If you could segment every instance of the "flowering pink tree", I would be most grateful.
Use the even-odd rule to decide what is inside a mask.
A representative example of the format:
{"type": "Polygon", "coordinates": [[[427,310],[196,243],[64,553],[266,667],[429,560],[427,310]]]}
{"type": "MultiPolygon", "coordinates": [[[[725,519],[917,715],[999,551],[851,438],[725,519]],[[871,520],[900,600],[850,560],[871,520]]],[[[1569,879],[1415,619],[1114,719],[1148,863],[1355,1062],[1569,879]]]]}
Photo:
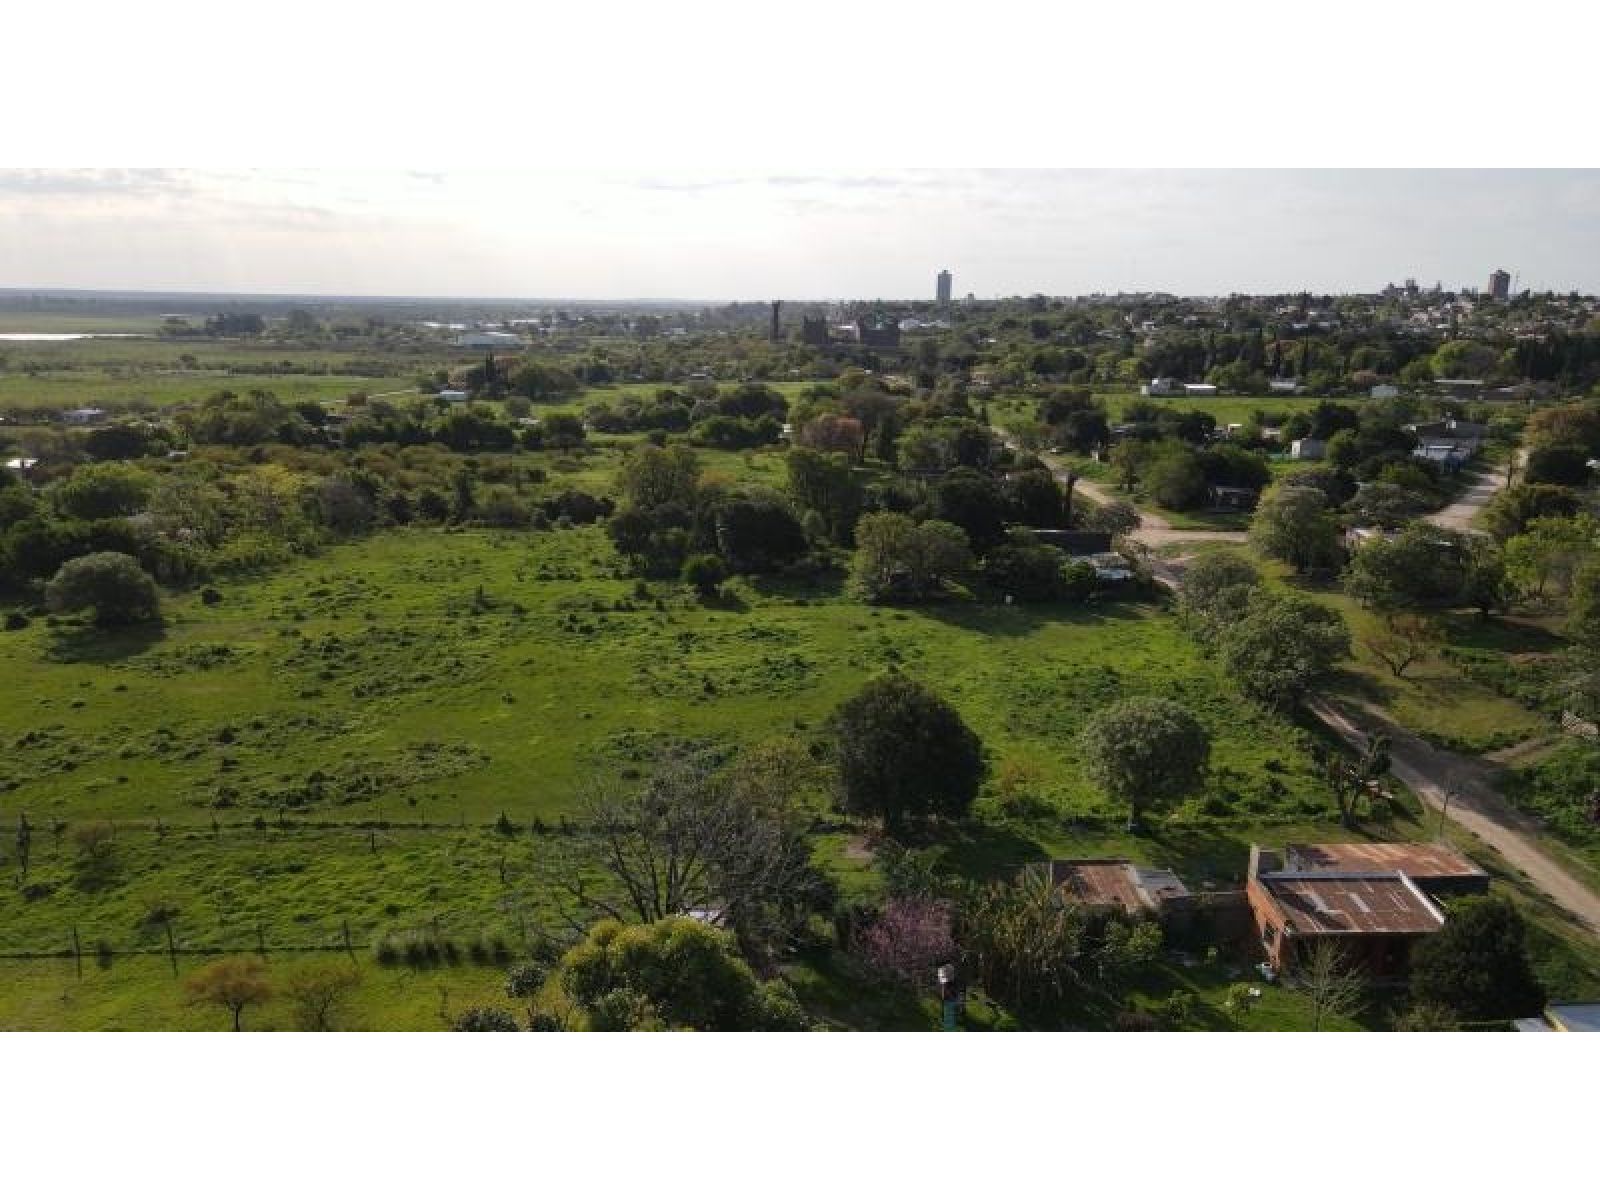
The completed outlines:
{"type": "Polygon", "coordinates": [[[950,906],[943,901],[922,897],[907,897],[889,900],[879,918],[859,933],[856,940],[856,955],[875,971],[918,986],[929,984],[938,965],[953,961],[957,953],[950,906]]]}

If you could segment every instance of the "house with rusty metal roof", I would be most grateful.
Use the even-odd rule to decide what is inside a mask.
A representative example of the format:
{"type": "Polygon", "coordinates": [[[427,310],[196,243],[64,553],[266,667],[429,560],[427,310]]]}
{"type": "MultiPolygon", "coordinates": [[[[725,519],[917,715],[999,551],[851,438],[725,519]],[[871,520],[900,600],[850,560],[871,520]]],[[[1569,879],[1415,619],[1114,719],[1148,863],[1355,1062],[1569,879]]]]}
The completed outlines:
{"type": "Polygon", "coordinates": [[[1054,860],[1037,868],[1047,874],[1051,886],[1072,902],[1089,909],[1120,911],[1130,916],[1163,918],[1176,908],[1182,908],[1190,898],[1189,890],[1174,872],[1163,868],[1139,865],[1125,859],[1078,859],[1074,860],[1054,860]]]}
{"type": "Polygon", "coordinates": [[[1423,843],[1330,843],[1285,845],[1282,857],[1283,868],[1293,871],[1397,871],[1403,873],[1432,897],[1486,893],[1489,883],[1488,873],[1453,848],[1441,842],[1423,843]]]}
{"type": "Polygon", "coordinates": [[[1485,891],[1489,876],[1447,845],[1425,843],[1290,845],[1280,853],[1252,846],[1245,891],[1266,963],[1276,972],[1290,971],[1301,965],[1316,945],[1331,942],[1343,952],[1347,961],[1377,979],[1401,979],[1407,974],[1414,943],[1441,930],[1447,919],[1438,897],[1485,891]]]}

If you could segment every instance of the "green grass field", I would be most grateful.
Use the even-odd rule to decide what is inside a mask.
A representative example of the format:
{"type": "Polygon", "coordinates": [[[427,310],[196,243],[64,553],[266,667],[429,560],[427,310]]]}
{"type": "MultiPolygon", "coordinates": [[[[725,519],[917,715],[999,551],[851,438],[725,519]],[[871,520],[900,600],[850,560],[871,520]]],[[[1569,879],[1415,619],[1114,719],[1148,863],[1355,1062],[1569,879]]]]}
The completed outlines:
{"type": "Polygon", "coordinates": [[[80,333],[98,335],[123,334],[153,335],[161,328],[161,318],[154,316],[94,314],[76,314],[64,312],[43,312],[0,310],[0,334],[28,333],[57,334],[80,333]]]}
{"type": "MultiPolygon", "coordinates": [[[[259,581],[224,584],[221,604],[176,600],[162,634],[108,636],[39,622],[0,641],[11,686],[0,703],[5,729],[14,730],[7,805],[41,817],[199,818],[226,788],[238,809],[274,813],[314,768],[332,776],[319,807],[336,810],[362,796],[361,775],[374,777],[391,816],[449,792],[455,813],[471,820],[558,814],[585,773],[626,762],[633,746],[663,735],[733,741],[810,729],[874,671],[895,667],[934,683],[961,707],[1000,760],[1023,757],[1038,765],[1048,801],[1073,814],[1108,811],[1078,774],[1070,739],[1086,714],[1111,696],[1145,692],[1187,696],[1199,706],[1226,688],[1219,674],[1159,611],[1132,605],[1030,610],[978,603],[910,611],[862,607],[831,587],[743,586],[736,608],[700,608],[676,585],[657,585],[641,600],[597,527],[538,535],[398,532],[334,549],[259,581]],[[480,584],[492,609],[471,611],[480,584]]],[[[1261,767],[1281,735],[1243,705],[1214,713],[1222,768],[1239,775],[1242,804],[1278,808],[1261,767]]],[[[1304,771],[1288,770],[1289,795],[1310,796],[1304,771]]]]}
{"type": "Polygon", "coordinates": [[[300,401],[336,402],[359,390],[374,394],[397,390],[414,391],[415,378],[394,376],[379,378],[346,375],[236,374],[219,371],[121,372],[90,369],[36,373],[0,372],[0,411],[33,412],[82,407],[101,407],[113,412],[131,409],[160,408],[199,401],[223,389],[242,394],[255,388],[270,391],[289,404],[300,401]]]}
{"type": "MultiPolygon", "coordinates": [[[[827,714],[877,672],[899,669],[934,686],[984,738],[994,772],[973,817],[941,832],[944,869],[968,878],[999,878],[1043,857],[1118,854],[1177,868],[1193,886],[1238,884],[1250,843],[1340,838],[1331,799],[1311,768],[1314,732],[1250,707],[1158,604],[1111,600],[1094,606],[1009,607],[987,599],[914,609],[872,608],[845,597],[840,579],[735,581],[730,599],[707,607],[678,584],[633,580],[598,526],[539,533],[403,529],[336,546],[263,576],[219,580],[220,602],[169,595],[163,628],[113,635],[43,619],[0,635],[0,829],[0,1028],[223,1028],[221,1013],[189,1008],[167,957],[167,913],[183,975],[213,954],[266,949],[274,968],[348,952],[363,968],[352,1028],[439,1028],[468,1004],[501,1003],[502,968],[474,963],[467,947],[497,938],[514,948],[560,926],[548,873],[573,836],[568,824],[586,784],[597,778],[639,778],[663,746],[695,742],[733,749],[770,738],[824,743],[827,714]],[[1122,832],[1122,813],[1086,781],[1074,744],[1084,720],[1109,701],[1140,693],[1180,698],[1199,713],[1214,737],[1211,786],[1140,837],[1122,832]],[[384,934],[432,930],[463,947],[460,963],[422,971],[376,965],[372,947],[384,934]],[[74,825],[113,821],[111,850],[92,861],[73,842],[74,825]],[[10,832],[24,812],[35,832],[28,872],[20,876],[10,832]]],[[[1447,723],[1468,739],[1499,737],[1528,711],[1432,662],[1385,697],[1398,713],[1447,723]]],[[[938,1015],[912,1000],[873,993],[828,961],[797,964],[793,981],[811,1010],[841,1026],[931,1027],[938,1015]]],[[[1150,1003],[1185,989],[1199,997],[1195,1027],[1307,1028],[1300,998],[1274,992],[1246,1019],[1222,1011],[1226,969],[1167,964],[1147,982],[1150,1003]]],[[[871,899],[883,885],[858,823],[819,816],[815,855],[849,897],[871,899]]],[[[1541,970],[1600,987],[1590,947],[1509,873],[1503,882],[1537,920],[1541,970]]],[[[628,438],[597,438],[585,454],[527,456],[548,472],[544,488],[607,492],[628,438]]],[[[700,452],[707,478],[782,486],[782,451],[700,452]]],[[[1369,837],[1425,837],[1413,802],[1364,826],[1369,837]]],[[[290,1012],[277,1000],[246,1021],[255,1028],[286,1028],[290,1012]]],[[[1359,649],[1351,678],[1370,690],[1385,684],[1359,649]]],[[[289,385],[341,386],[329,377],[282,376],[267,384],[285,396],[289,385]]]]}

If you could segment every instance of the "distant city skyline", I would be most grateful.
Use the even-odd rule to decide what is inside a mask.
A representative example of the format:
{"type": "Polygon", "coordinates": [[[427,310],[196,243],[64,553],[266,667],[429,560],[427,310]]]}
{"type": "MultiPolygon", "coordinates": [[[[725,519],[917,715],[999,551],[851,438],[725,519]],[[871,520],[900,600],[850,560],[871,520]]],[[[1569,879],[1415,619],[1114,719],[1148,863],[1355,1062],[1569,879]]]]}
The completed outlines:
{"type": "Polygon", "coordinates": [[[74,170],[0,169],[0,288],[28,288],[490,298],[745,300],[930,297],[929,278],[946,268],[960,278],[958,295],[1057,295],[1157,291],[1188,295],[1374,292],[1407,276],[1455,290],[1482,289],[1491,271],[1504,266],[1520,289],[1600,292],[1600,170],[1004,170],[764,171],[74,170]]]}

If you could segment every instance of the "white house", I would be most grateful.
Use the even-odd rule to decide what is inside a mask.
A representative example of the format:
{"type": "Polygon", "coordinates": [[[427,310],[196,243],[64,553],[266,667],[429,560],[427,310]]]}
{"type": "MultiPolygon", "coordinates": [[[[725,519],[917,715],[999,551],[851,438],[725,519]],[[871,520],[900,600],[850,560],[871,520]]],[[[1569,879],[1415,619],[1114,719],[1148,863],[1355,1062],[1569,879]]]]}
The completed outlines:
{"type": "Polygon", "coordinates": [[[442,389],[436,395],[436,399],[441,402],[448,403],[465,402],[468,398],[468,391],[454,389],[442,389]]]}
{"type": "Polygon", "coordinates": [[[1219,390],[1216,385],[1200,383],[1182,385],[1183,394],[1187,396],[1208,397],[1215,397],[1219,390]]]}
{"type": "Polygon", "coordinates": [[[520,348],[524,343],[518,334],[500,331],[481,331],[459,335],[453,344],[460,347],[481,349],[520,348]]]}
{"type": "Polygon", "coordinates": [[[68,410],[62,413],[62,419],[65,423],[79,425],[96,424],[105,418],[105,410],[93,406],[68,410]]]}
{"type": "Polygon", "coordinates": [[[1283,378],[1268,380],[1269,392],[1276,394],[1285,394],[1298,395],[1305,390],[1296,378],[1283,378]]]}
{"type": "Polygon", "coordinates": [[[1308,437],[1295,440],[1291,444],[1289,455],[1291,459],[1299,461],[1321,461],[1326,455],[1326,444],[1323,440],[1308,437]]]}
{"type": "Polygon", "coordinates": [[[1393,384],[1378,384],[1371,388],[1369,394],[1370,398],[1376,400],[1398,399],[1401,390],[1393,384]]]}
{"type": "Polygon", "coordinates": [[[1185,385],[1174,379],[1165,377],[1158,377],[1150,380],[1147,384],[1141,385],[1140,394],[1146,396],[1160,396],[1181,395],[1185,393],[1185,385]]]}

